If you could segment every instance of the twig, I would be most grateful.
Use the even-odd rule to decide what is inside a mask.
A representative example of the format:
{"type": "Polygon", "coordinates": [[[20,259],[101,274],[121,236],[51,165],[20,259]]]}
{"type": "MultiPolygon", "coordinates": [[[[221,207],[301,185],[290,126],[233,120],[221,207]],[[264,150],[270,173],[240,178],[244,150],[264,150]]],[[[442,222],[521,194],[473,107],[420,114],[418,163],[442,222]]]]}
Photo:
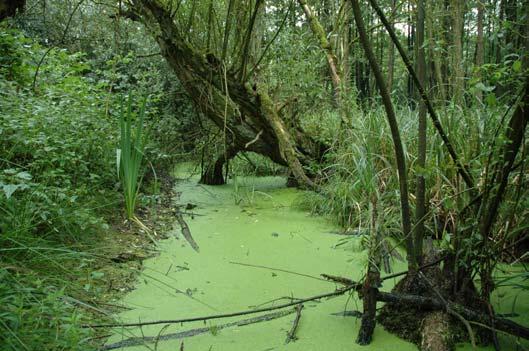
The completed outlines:
{"type": "Polygon", "coordinates": [[[294,297],[289,296],[286,296],[282,297],[274,299],[256,305],[248,306],[251,308],[257,308],[265,305],[272,304],[278,301],[285,300],[290,300],[292,303],[292,301],[301,300],[299,299],[294,297]]]}
{"type": "Polygon", "coordinates": [[[212,327],[205,327],[179,332],[162,335],[160,331],[157,336],[145,337],[134,337],[111,344],[103,346],[100,350],[103,351],[117,349],[134,346],[141,345],[147,342],[156,342],[174,339],[180,339],[194,336],[210,332],[215,329],[216,331],[235,326],[242,326],[280,318],[293,313],[298,309],[292,309],[290,310],[280,311],[238,321],[212,327]]]}
{"type": "Polygon", "coordinates": [[[301,316],[301,312],[304,306],[303,304],[300,304],[296,306],[296,317],[293,322],[292,328],[290,330],[287,334],[287,337],[285,341],[285,345],[293,341],[297,340],[296,333],[299,323],[301,316]]]}
{"type": "Polygon", "coordinates": [[[276,268],[259,265],[249,264],[231,261],[228,263],[244,266],[256,268],[266,269],[268,270],[281,272],[296,275],[305,277],[317,280],[324,281],[328,282],[328,280],[324,279],[314,276],[302,273],[276,268]]]}
{"type": "MultiPolygon", "coordinates": [[[[423,269],[431,267],[443,261],[443,260],[447,257],[443,256],[442,257],[430,263],[423,265],[418,268],[418,271],[422,271],[423,269]]],[[[384,281],[389,279],[398,277],[404,275],[406,275],[409,271],[407,270],[405,271],[403,271],[388,275],[381,278],[381,281],[384,281]]]]}
{"type": "Polygon", "coordinates": [[[197,216],[206,216],[203,214],[201,214],[193,212],[184,211],[180,211],[180,213],[184,215],[188,215],[192,217],[197,216]]]}
{"type": "Polygon", "coordinates": [[[198,317],[168,320],[161,320],[144,322],[130,323],[113,323],[105,324],[83,325],[80,327],[85,328],[102,328],[125,327],[135,327],[148,325],[169,324],[174,324],[198,321],[202,321],[225,318],[252,314],[271,311],[285,308],[298,305],[306,302],[342,295],[349,291],[359,289],[362,285],[355,282],[355,284],[335,290],[335,291],[297,300],[297,301],[274,306],[257,309],[221,314],[198,317]]]}
{"type": "Polygon", "coordinates": [[[263,132],[263,130],[260,130],[255,137],[255,138],[245,144],[245,149],[246,149],[251,145],[258,141],[263,132]]]}
{"type": "Polygon", "coordinates": [[[329,281],[332,281],[341,284],[345,285],[349,285],[353,284],[353,281],[347,278],[343,277],[325,274],[321,274],[322,277],[329,281]]]}

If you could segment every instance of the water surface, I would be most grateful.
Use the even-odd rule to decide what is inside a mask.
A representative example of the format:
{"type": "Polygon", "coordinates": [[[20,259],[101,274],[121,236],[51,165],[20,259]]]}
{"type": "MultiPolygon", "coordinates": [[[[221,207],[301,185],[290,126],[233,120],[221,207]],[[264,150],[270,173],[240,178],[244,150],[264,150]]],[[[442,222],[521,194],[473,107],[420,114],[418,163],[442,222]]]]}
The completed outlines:
{"type": "MultiPolygon", "coordinates": [[[[145,262],[145,268],[140,276],[136,289],[126,296],[123,303],[133,308],[119,315],[122,322],[132,322],[183,318],[239,311],[287,302],[287,297],[302,298],[333,291],[337,286],[332,283],[300,275],[241,265],[236,263],[273,267],[316,277],[323,273],[360,279],[364,271],[367,254],[362,247],[362,238],[337,235],[340,230],[325,218],[316,217],[295,207],[295,201],[301,194],[300,190],[285,188],[285,179],[278,177],[245,178],[231,179],[228,185],[214,187],[198,185],[195,178],[182,179],[176,184],[176,190],[181,194],[175,202],[197,206],[191,210],[198,215],[184,217],[200,249],[200,253],[195,252],[180,234],[180,228],[176,222],[171,238],[160,243],[160,255],[145,262]]],[[[123,348],[127,350],[224,350],[228,351],[303,350],[328,350],[399,351],[416,350],[415,346],[394,336],[377,326],[372,344],[368,346],[360,346],[354,343],[360,323],[358,318],[334,315],[343,310],[361,310],[361,303],[354,294],[305,304],[297,332],[298,341],[285,344],[286,333],[291,329],[295,314],[268,321],[245,326],[217,330],[217,326],[234,321],[259,316],[254,315],[166,326],[160,325],[121,329],[109,340],[108,345],[133,336],[158,336],[198,328],[210,327],[207,333],[183,339],[162,340],[157,343],[123,348]]],[[[512,292],[500,292],[501,297],[496,296],[495,304],[508,311],[514,298],[512,292]]],[[[384,290],[390,290],[395,281],[385,281],[384,290]]],[[[181,179],[187,174],[184,168],[176,172],[181,179]]],[[[394,269],[403,270],[402,264],[395,264],[394,269]]],[[[460,349],[468,349],[468,345],[459,345],[460,349]]]]}

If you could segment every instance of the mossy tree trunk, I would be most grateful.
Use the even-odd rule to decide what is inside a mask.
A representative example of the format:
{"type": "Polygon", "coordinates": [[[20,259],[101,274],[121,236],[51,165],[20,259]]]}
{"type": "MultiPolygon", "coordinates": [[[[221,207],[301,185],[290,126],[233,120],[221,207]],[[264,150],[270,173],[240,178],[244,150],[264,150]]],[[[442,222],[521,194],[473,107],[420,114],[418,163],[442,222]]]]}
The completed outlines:
{"type": "MultiPolygon", "coordinates": [[[[317,143],[304,133],[289,133],[281,119],[274,103],[267,94],[265,85],[242,80],[236,69],[228,68],[226,62],[211,53],[203,54],[191,46],[182,35],[182,31],[172,18],[171,9],[158,0],[132,0],[133,8],[159,45],[162,54],[197,107],[205,116],[225,132],[225,148],[237,151],[251,151],[268,157],[276,163],[289,167],[301,186],[311,188],[314,184],[305,173],[305,167],[313,160],[320,160],[323,146],[317,143]]],[[[205,183],[212,179],[214,184],[219,182],[219,168],[214,166],[209,174],[214,176],[204,178],[205,183]]],[[[215,164],[219,165],[223,163],[216,159],[215,164]]]]}
{"type": "Polygon", "coordinates": [[[348,119],[344,104],[345,103],[343,95],[343,85],[339,67],[340,67],[336,53],[331,43],[327,38],[327,34],[317,17],[309,6],[306,0],[298,0],[298,2],[302,8],[312,31],[325,55],[332,83],[334,96],[334,101],[340,112],[342,123],[349,125],[348,119]]]}

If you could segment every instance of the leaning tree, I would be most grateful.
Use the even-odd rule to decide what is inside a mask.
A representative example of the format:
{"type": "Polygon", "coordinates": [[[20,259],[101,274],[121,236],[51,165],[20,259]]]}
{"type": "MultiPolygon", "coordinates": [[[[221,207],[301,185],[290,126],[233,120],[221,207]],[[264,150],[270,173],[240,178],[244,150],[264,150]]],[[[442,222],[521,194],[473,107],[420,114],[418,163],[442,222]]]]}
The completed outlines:
{"type": "MultiPolygon", "coordinates": [[[[304,132],[301,125],[285,124],[282,106],[289,102],[273,100],[265,82],[259,75],[260,65],[276,35],[271,35],[264,44],[263,31],[264,1],[250,1],[238,0],[194,2],[147,0],[129,0],[127,9],[121,10],[121,15],[141,21],[159,45],[161,52],[198,110],[223,131],[223,150],[203,172],[201,182],[208,184],[224,184],[223,165],[241,151],[251,151],[262,155],[281,165],[287,166],[300,186],[312,188],[314,183],[306,168],[312,162],[320,160],[327,147],[304,132]]],[[[274,29],[277,34],[286,22],[282,21],[274,29]]]]}

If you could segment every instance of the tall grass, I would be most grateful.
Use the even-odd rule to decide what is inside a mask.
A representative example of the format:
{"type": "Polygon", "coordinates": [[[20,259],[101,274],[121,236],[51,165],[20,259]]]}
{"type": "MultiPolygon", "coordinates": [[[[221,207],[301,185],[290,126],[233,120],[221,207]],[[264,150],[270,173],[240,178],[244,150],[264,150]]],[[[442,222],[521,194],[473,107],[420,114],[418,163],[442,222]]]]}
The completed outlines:
{"type": "MultiPolygon", "coordinates": [[[[378,207],[385,212],[381,226],[386,233],[390,232],[397,233],[399,224],[398,209],[398,178],[394,171],[395,160],[388,127],[382,115],[382,109],[374,107],[365,112],[357,111],[353,129],[340,133],[336,130],[329,134],[340,135],[340,139],[329,152],[326,158],[329,162],[321,172],[325,178],[322,184],[323,194],[307,193],[300,203],[303,207],[311,209],[315,212],[333,217],[346,230],[366,229],[369,219],[368,204],[376,200],[378,207]]],[[[469,200],[464,188],[458,178],[456,169],[439,137],[430,124],[428,131],[428,155],[425,168],[416,165],[417,143],[416,133],[418,120],[416,111],[406,108],[399,108],[397,112],[405,153],[409,167],[408,174],[410,181],[410,205],[415,206],[414,192],[416,175],[421,172],[426,178],[429,203],[426,221],[430,233],[436,230],[435,221],[454,217],[469,200]]],[[[481,167],[485,162],[489,148],[481,142],[489,139],[494,130],[490,127],[498,123],[500,112],[487,110],[463,111],[457,108],[447,107],[441,111],[441,121],[445,127],[454,146],[464,162],[472,166],[474,178],[479,180],[481,167]]]]}
{"type": "Polygon", "coordinates": [[[126,215],[128,219],[133,219],[139,191],[142,179],[142,163],[146,138],[143,134],[143,124],[145,112],[146,99],[141,103],[138,115],[136,117],[136,124],[133,131],[133,122],[134,114],[132,110],[132,95],[130,95],[126,107],[123,100],[121,101],[120,120],[120,147],[117,151],[117,158],[118,174],[122,182],[125,204],[126,215]]]}

